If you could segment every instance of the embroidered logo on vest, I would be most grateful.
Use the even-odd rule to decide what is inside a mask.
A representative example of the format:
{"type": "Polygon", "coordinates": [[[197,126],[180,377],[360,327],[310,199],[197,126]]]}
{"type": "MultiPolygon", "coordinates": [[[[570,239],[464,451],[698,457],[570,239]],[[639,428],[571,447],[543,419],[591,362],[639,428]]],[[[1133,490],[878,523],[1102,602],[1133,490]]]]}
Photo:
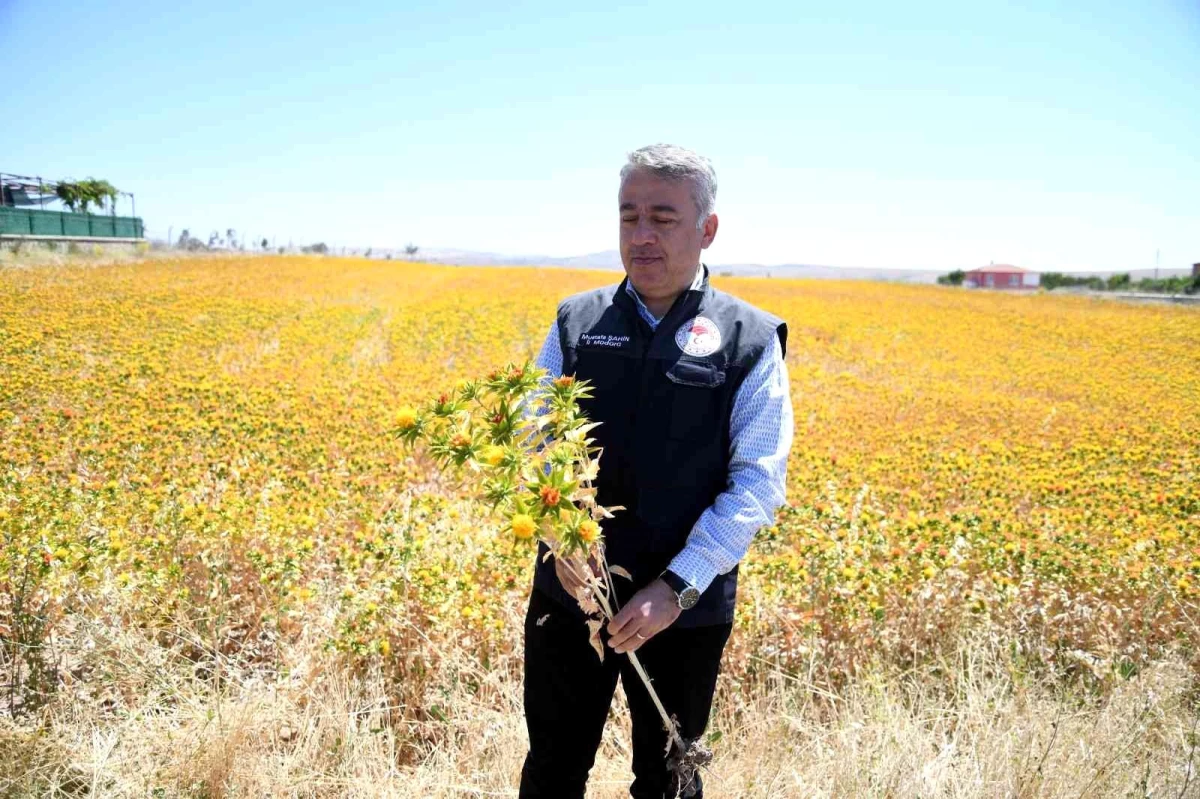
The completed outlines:
{"type": "Polygon", "coordinates": [[[584,347],[593,347],[613,349],[619,349],[627,347],[632,339],[627,335],[595,333],[584,332],[580,334],[578,341],[578,345],[584,347]]]}
{"type": "Polygon", "coordinates": [[[716,324],[708,318],[701,316],[697,316],[679,327],[675,335],[675,341],[684,353],[694,356],[707,356],[717,351],[721,344],[721,333],[716,324]]]}

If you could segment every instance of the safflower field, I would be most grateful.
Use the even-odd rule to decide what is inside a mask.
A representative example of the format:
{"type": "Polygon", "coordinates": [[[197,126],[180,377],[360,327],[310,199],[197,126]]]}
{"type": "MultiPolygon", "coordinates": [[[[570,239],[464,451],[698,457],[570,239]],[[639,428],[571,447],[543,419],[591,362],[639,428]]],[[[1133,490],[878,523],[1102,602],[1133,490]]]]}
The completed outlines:
{"type": "MultiPolygon", "coordinates": [[[[520,704],[521,621],[534,564],[532,544],[472,500],[470,490],[397,440],[406,408],[502,366],[535,357],[561,297],[619,279],[619,274],[549,269],[469,268],[332,258],[234,257],[0,268],[0,789],[15,795],[513,795],[523,749],[520,704]]],[[[1200,690],[1200,314],[1193,309],[904,285],[715,277],[715,284],[785,319],[796,434],[789,464],[789,506],[758,537],[743,567],[735,634],[727,650],[710,737],[717,755],[706,781],[717,796],[1193,796],[1200,690]]],[[[592,784],[595,796],[621,796],[628,781],[623,725],[610,723],[592,784]]]]}

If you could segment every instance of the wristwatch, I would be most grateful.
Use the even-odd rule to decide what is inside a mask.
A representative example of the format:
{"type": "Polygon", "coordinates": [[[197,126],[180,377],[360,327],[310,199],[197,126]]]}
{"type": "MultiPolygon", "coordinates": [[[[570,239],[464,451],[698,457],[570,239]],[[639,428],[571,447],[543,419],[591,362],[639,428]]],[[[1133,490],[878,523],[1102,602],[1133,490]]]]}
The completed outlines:
{"type": "Polygon", "coordinates": [[[685,580],[668,569],[661,574],[660,578],[675,592],[678,606],[682,610],[688,610],[696,605],[700,597],[700,591],[685,580]]]}

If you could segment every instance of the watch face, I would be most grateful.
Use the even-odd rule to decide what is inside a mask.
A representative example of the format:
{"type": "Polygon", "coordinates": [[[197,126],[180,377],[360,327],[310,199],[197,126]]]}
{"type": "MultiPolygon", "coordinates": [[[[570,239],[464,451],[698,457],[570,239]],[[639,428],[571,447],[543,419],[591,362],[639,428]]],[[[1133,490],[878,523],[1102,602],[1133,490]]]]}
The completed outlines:
{"type": "Polygon", "coordinates": [[[700,593],[698,589],[692,586],[688,586],[678,596],[678,603],[681,609],[686,610],[692,608],[698,601],[700,597],[700,593]]]}

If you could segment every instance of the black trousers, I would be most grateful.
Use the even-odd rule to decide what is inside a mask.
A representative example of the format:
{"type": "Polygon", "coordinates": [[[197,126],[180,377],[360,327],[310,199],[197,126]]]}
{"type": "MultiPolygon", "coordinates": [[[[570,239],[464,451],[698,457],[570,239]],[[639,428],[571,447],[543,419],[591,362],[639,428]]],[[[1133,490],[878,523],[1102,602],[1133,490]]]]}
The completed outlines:
{"type": "MultiPolygon", "coordinates": [[[[632,767],[635,779],[629,791],[634,799],[659,799],[676,796],[666,766],[667,733],[647,691],[625,655],[619,655],[607,647],[602,663],[589,642],[586,624],[537,588],[533,589],[525,622],[524,679],[524,703],[530,746],[521,775],[520,799],[583,799],[589,770],[594,761],[618,678],[622,680],[632,719],[632,767]]],[[[729,624],[685,629],[667,628],[636,651],[668,713],[676,717],[685,740],[701,736],[707,727],[721,656],[733,626],[729,624]]]]}

